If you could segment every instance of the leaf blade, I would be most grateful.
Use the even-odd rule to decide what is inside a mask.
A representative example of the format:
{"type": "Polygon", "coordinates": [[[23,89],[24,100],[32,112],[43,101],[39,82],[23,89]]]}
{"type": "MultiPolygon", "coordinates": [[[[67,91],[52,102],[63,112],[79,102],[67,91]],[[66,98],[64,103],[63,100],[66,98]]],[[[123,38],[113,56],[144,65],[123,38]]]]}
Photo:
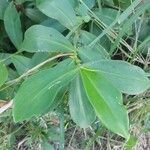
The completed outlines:
{"type": "Polygon", "coordinates": [[[52,28],[43,26],[41,25],[34,25],[27,30],[25,34],[25,38],[21,47],[22,50],[30,52],[51,52],[62,51],[64,52],[73,51],[74,48],[70,42],[60,33],[56,30],[52,28]]]}
{"type": "Polygon", "coordinates": [[[102,76],[96,73],[97,72],[90,71],[84,68],[84,70],[82,67],[81,71],[82,79],[86,92],[91,103],[94,108],[96,113],[98,117],[105,126],[112,131],[122,136],[123,137],[128,138],[129,136],[128,130],[129,126],[129,122],[127,112],[123,106],[119,103],[123,100],[120,100],[122,96],[121,97],[121,93],[117,90],[102,76]]]}
{"type": "Polygon", "coordinates": [[[26,80],[24,81],[16,95],[14,100],[13,115],[14,119],[16,122],[21,121],[28,119],[32,118],[30,117],[41,115],[53,102],[55,98],[61,87],[62,87],[69,82],[74,76],[76,72],[75,68],[75,64],[69,59],[64,61],[55,67],[53,68],[47,69],[40,71],[36,74],[30,77],[26,80]],[[30,110],[27,108],[31,108],[30,110]]]}
{"type": "Polygon", "coordinates": [[[95,113],[89,101],[84,89],[83,84],[81,80],[81,77],[78,75],[71,83],[70,87],[69,98],[69,104],[70,112],[71,116],[75,123],[81,127],[82,128],[86,128],[90,126],[92,122],[96,119],[95,117],[95,113]]]}
{"type": "Polygon", "coordinates": [[[21,23],[19,14],[16,9],[14,4],[13,3],[12,1],[8,6],[5,12],[4,17],[4,23],[6,31],[10,39],[17,49],[19,49],[21,44],[22,44],[23,36],[23,35],[21,27],[21,23]]]}
{"type": "Polygon", "coordinates": [[[7,79],[8,77],[8,72],[6,67],[1,61],[0,63],[0,88],[2,86],[7,79]]]}
{"type": "Polygon", "coordinates": [[[36,2],[37,6],[39,9],[41,11],[46,15],[57,20],[66,27],[70,29],[76,25],[77,21],[75,13],[72,6],[71,5],[67,0],[43,0],[45,1],[41,0],[37,0],[36,2]]]}
{"type": "Polygon", "coordinates": [[[130,64],[126,62],[117,60],[103,60],[99,61],[94,61],[90,63],[85,64],[85,66],[93,69],[104,75],[112,84],[122,92],[124,93],[131,94],[131,95],[138,94],[143,92],[150,87],[150,83],[148,78],[146,76],[145,72],[140,68],[136,66],[130,64]]]}

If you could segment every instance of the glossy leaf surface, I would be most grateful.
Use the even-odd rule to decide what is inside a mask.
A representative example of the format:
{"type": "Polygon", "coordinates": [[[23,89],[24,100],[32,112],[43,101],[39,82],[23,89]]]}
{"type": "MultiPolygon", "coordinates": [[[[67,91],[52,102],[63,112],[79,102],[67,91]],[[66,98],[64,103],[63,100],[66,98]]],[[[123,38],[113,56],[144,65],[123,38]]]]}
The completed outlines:
{"type": "Polygon", "coordinates": [[[68,0],[36,0],[37,6],[39,9],[41,11],[46,15],[57,20],[66,27],[70,29],[76,25],[77,21],[75,13],[71,4],[68,0]]]}
{"type": "Polygon", "coordinates": [[[122,98],[121,93],[109,82],[101,75],[97,73],[94,71],[83,68],[81,71],[82,78],[85,89],[88,97],[98,117],[103,124],[109,129],[115,133],[116,133],[126,138],[128,138],[129,134],[128,132],[129,124],[128,118],[127,111],[121,103],[120,104],[122,98]]]}
{"type": "Polygon", "coordinates": [[[6,67],[1,61],[0,64],[0,86],[3,85],[6,80],[7,80],[8,76],[8,72],[6,67]]]}

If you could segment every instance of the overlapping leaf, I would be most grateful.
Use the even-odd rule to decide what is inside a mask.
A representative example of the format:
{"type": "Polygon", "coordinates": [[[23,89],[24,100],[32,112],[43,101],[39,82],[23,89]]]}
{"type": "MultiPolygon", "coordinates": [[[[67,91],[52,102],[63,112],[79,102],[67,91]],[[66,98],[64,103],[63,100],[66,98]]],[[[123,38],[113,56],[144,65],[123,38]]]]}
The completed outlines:
{"type": "Polygon", "coordinates": [[[98,60],[104,59],[108,59],[109,57],[108,53],[107,52],[103,46],[102,47],[101,42],[98,41],[97,43],[91,46],[87,46],[91,43],[96,39],[96,36],[90,33],[85,31],[81,31],[79,40],[78,42],[81,46],[77,52],[79,56],[82,61],[83,62],[85,63],[86,62],[98,60]]]}
{"type": "Polygon", "coordinates": [[[76,68],[74,62],[69,59],[64,61],[55,67],[48,69],[47,69],[40,71],[34,75],[33,75],[23,82],[15,97],[14,102],[13,114],[15,122],[16,121],[22,121],[26,119],[30,119],[33,115],[34,116],[40,115],[48,109],[53,102],[57,94],[61,88],[72,80],[76,73],[76,68]]]}
{"type": "Polygon", "coordinates": [[[2,86],[7,79],[8,78],[8,74],[6,66],[1,62],[0,63],[0,86],[2,86]]]}
{"type": "Polygon", "coordinates": [[[128,130],[129,126],[127,111],[121,103],[122,99],[121,93],[109,82],[101,75],[94,71],[88,70],[84,68],[82,68],[81,71],[82,78],[86,93],[98,117],[105,126],[112,131],[126,138],[130,137],[129,136],[128,130]]]}
{"type": "Polygon", "coordinates": [[[105,76],[114,86],[118,88],[121,92],[129,94],[138,94],[143,92],[150,87],[150,82],[145,73],[142,69],[136,66],[130,64],[126,62],[117,60],[104,60],[100,61],[96,61],[89,63],[88,62],[85,66],[89,67],[97,71],[105,76]]]}
{"type": "Polygon", "coordinates": [[[36,0],[37,6],[39,9],[41,11],[46,15],[57,20],[66,27],[70,29],[72,29],[72,27],[74,27],[77,23],[77,21],[75,13],[71,4],[68,0],[36,0]]]}
{"type": "Polygon", "coordinates": [[[78,75],[71,83],[70,89],[69,104],[71,116],[75,123],[80,126],[80,127],[85,128],[89,127],[91,124],[95,119],[95,114],[94,110],[91,105],[85,92],[82,81],[80,76],[78,75]]]}
{"type": "Polygon", "coordinates": [[[25,38],[22,45],[21,49],[25,51],[32,52],[55,52],[59,51],[66,52],[73,51],[74,49],[74,48],[70,42],[60,33],[56,30],[52,28],[43,26],[41,25],[34,25],[27,30],[25,34],[25,38]]]}
{"type": "Polygon", "coordinates": [[[6,31],[9,37],[12,42],[16,47],[18,49],[19,49],[21,44],[22,44],[23,37],[22,28],[21,30],[21,25],[20,16],[16,9],[14,4],[13,3],[12,1],[8,6],[5,12],[4,17],[4,22],[6,31]]]}

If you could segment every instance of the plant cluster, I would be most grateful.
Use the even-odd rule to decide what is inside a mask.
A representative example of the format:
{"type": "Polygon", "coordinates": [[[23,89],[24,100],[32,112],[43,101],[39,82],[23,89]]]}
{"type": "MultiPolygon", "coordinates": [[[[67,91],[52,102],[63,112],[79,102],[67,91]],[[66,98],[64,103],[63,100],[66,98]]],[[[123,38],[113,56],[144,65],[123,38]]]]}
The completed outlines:
{"type": "MultiPolygon", "coordinates": [[[[13,0],[15,1],[0,0],[0,29],[1,33],[0,38],[0,98],[4,104],[0,109],[3,112],[12,105],[12,115],[10,112],[10,117],[12,116],[15,123],[32,120],[34,120],[36,116],[41,123],[40,117],[48,113],[58,112],[60,121],[60,132],[64,132],[64,115],[68,108],[72,119],[78,126],[84,129],[92,127],[94,123],[98,121],[100,125],[125,139],[129,143],[133,140],[130,131],[129,114],[128,103],[130,103],[126,97],[132,98],[136,95],[142,94],[150,87],[149,74],[149,56],[148,52],[150,40],[150,19],[150,0],[134,0],[136,1],[124,0],[13,0]]],[[[46,134],[45,127],[38,126],[34,137],[41,138],[46,134]]],[[[28,129],[34,130],[30,124],[28,129]]],[[[63,143],[63,133],[60,141],[63,143]]],[[[65,145],[61,145],[62,150],[65,145]]]]}

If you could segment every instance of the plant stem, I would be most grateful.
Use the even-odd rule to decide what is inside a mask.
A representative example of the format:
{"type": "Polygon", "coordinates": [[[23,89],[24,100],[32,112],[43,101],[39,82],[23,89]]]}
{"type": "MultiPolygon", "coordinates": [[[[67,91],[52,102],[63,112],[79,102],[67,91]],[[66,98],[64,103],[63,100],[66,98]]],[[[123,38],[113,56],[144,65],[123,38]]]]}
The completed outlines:
{"type": "Polygon", "coordinates": [[[33,72],[37,70],[41,67],[48,63],[49,62],[56,59],[60,57],[66,56],[70,56],[74,54],[70,53],[66,53],[68,54],[59,54],[51,58],[50,58],[43,62],[37,65],[26,72],[19,77],[13,80],[6,83],[7,84],[9,84],[14,83],[19,81],[23,78],[27,76],[33,72]]]}

